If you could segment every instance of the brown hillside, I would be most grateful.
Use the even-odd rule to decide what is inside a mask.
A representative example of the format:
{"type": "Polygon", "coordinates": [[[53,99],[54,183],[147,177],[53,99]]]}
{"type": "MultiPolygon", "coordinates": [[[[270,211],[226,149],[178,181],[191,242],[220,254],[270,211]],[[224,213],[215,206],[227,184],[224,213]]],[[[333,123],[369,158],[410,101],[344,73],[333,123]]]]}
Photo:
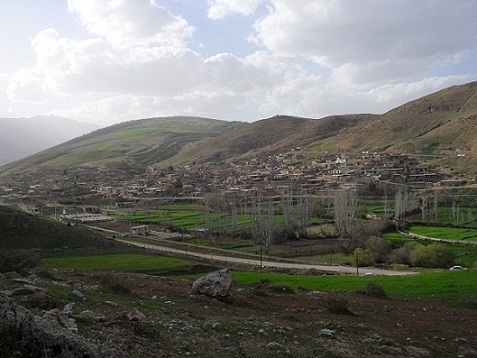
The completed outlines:
{"type": "Polygon", "coordinates": [[[477,112],[477,82],[472,82],[465,85],[451,87],[438,92],[407,103],[371,120],[364,122],[359,126],[340,135],[339,140],[340,146],[350,149],[379,150],[388,148],[393,151],[400,150],[415,151],[432,146],[444,146],[467,147],[471,144],[467,142],[470,138],[464,133],[469,130],[475,131],[475,116],[477,112]]]}
{"type": "Polygon", "coordinates": [[[220,160],[234,158],[247,158],[277,153],[298,146],[305,146],[334,136],[342,130],[356,125],[373,115],[348,115],[346,116],[333,116],[317,119],[288,116],[276,116],[258,121],[245,126],[239,127],[218,137],[195,143],[187,147],[176,156],[163,163],[176,162],[184,163],[189,162],[193,159],[206,161],[211,160],[220,160]]]}

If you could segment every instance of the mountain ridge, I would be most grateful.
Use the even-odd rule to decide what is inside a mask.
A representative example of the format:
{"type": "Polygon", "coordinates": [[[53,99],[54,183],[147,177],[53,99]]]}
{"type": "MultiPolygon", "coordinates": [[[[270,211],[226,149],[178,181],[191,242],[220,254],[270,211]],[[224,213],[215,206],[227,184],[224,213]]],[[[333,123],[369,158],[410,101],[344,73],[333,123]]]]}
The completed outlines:
{"type": "Polygon", "coordinates": [[[405,153],[434,157],[434,164],[444,165],[448,158],[438,161],[443,152],[462,153],[452,166],[458,171],[477,174],[477,83],[475,81],[462,85],[450,87],[403,104],[383,114],[352,114],[313,118],[279,115],[254,122],[233,122],[201,117],[158,117],[130,121],[99,129],[19,161],[0,168],[0,174],[27,171],[31,168],[65,167],[84,164],[101,167],[125,170],[135,170],[143,173],[150,167],[182,165],[194,162],[241,160],[280,153],[294,147],[302,147],[307,160],[327,152],[344,153],[357,153],[363,151],[381,151],[405,153]]]}

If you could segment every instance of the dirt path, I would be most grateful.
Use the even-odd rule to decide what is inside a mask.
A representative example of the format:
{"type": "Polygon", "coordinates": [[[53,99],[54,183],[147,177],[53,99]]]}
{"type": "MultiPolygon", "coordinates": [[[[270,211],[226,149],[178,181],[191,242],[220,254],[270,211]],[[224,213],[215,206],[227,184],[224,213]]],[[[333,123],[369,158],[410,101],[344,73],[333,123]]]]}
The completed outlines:
{"type": "MultiPolygon", "coordinates": [[[[285,262],[280,262],[272,261],[233,257],[214,254],[210,254],[194,252],[167,247],[135,242],[123,239],[116,239],[118,241],[139,247],[186,256],[201,258],[224,263],[250,265],[250,266],[259,267],[261,263],[263,267],[286,268],[293,269],[308,270],[315,269],[315,270],[331,272],[342,274],[356,274],[356,268],[347,266],[332,266],[322,265],[304,264],[285,262]]],[[[400,276],[417,274],[416,272],[406,271],[385,270],[376,268],[360,268],[359,270],[360,274],[384,275],[389,276],[400,276]]]]}

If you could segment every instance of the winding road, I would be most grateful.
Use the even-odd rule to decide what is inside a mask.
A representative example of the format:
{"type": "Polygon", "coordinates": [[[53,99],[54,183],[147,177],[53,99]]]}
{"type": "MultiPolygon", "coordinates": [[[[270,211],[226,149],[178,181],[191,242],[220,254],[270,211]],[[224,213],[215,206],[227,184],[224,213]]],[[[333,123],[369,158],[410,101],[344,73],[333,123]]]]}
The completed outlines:
{"type": "MultiPolygon", "coordinates": [[[[192,251],[178,249],[162,246],[141,243],[124,239],[116,239],[116,240],[127,244],[147,249],[160,251],[184,256],[200,258],[223,263],[247,265],[258,267],[262,264],[262,267],[295,269],[306,270],[310,270],[314,269],[320,271],[337,273],[338,274],[356,274],[356,268],[347,266],[333,266],[297,263],[289,262],[282,262],[242,258],[196,252],[192,251]]],[[[413,275],[418,273],[409,271],[385,270],[371,267],[369,268],[360,268],[359,271],[361,275],[374,275],[397,276],[413,275]]]]}

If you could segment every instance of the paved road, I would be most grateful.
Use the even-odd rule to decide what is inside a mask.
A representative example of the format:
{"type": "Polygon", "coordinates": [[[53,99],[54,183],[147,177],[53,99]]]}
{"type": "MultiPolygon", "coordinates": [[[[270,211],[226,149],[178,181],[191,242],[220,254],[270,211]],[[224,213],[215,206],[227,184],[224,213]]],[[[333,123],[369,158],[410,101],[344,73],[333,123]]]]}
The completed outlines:
{"type": "MultiPolygon", "coordinates": [[[[124,239],[116,239],[118,241],[139,247],[171,253],[210,260],[225,263],[249,265],[257,267],[260,266],[260,260],[254,259],[241,258],[195,252],[167,247],[135,242],[124,239]]],[[[321,271],[332,272],[342,274],[356,274],[356,268],[347,266],[332,266],[294,263],[270,261],[262,260],[262,267],[284,268],[309,270],[313,269],[321,271]]],[[[396,276],[411,275],[416,274],[416,272],[404,271],[386,270],[375,268],[359,268],[360,274],[368,274],[377,275],[396,276]]]]}

